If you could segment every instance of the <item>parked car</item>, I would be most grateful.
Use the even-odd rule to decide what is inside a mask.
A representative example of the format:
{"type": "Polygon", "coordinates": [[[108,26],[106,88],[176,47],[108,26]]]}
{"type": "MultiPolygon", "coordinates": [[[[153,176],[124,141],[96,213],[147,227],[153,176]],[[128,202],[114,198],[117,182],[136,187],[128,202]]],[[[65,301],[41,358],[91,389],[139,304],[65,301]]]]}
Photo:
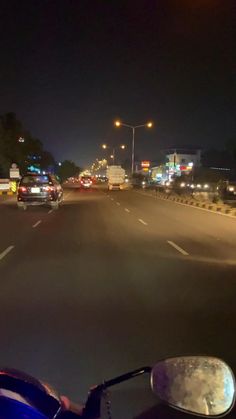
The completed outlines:
{"type": "Polygon", "coordinates": [[[30,174],[32,173],[22,176],[19,184],[17,194],[17,202],[18,208],[27,209],[27,205],[48,205],[55,209],[57,209],[62,201],[63,197],[63,190],[57,177],[53,175],[49,174],[30,174]]]}

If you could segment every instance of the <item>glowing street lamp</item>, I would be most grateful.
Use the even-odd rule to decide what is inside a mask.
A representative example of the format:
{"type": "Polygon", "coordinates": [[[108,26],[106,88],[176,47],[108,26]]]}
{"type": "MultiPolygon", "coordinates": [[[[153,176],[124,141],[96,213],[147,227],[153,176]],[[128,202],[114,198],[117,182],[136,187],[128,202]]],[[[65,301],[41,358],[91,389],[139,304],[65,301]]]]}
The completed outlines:
{"type": "Polygon", "coordinates": [[[120,122],[118,119],[116,122],[115,120],[115,126],[118,127],[123,126],[132,129],[132,157],[132,174],[134,173],[134,169],[135,153],[135,132],[137,128],[145,127],[150,128],[154,127],[153,126],[153,123],[150,121],[144,124],[138,125],[135,126],[120,122]]]}
{"type": "MultiPolygon", "coordinates": [[[[112,154],[110,156],[111,159],[113,159],[113,165],[115,162],[115,153],[116,149],[114,146],[112,149],[112,154]]],[[[111,148],[106,144],[102,144],[102,148],[105,149],[111,148]]],[[[126,147],[127,146],[123,144],[118,147],[121,148],[123,151],[126,147]]]]}

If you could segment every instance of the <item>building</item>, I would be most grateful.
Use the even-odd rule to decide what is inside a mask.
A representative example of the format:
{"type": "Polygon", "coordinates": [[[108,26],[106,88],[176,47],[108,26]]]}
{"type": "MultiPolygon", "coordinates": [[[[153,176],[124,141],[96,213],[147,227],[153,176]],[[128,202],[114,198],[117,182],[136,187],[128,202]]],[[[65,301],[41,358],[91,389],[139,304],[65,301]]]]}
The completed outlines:
{"type": "Polygon", "coordinates": [[[166,150],[166,165],[168,169],[169,178],[174,175],[180,176],[182,174],[190,174],[194,167],[201,167],[201,150],[199,149],[176,148],[173,149],[166,150]]]}
{"type": "Polygon", "coordinates": [[[162,182],[169,180],[174,176],[180,176],[183,174],[191,174],[194,168],[201,166],[201,151],[199,148],[195,149],[183,148],[173,148],[165,150],[164,156],[165,154],[165,161],[162,165],[152,166],[152,178],[157,181],[162,182]]]}

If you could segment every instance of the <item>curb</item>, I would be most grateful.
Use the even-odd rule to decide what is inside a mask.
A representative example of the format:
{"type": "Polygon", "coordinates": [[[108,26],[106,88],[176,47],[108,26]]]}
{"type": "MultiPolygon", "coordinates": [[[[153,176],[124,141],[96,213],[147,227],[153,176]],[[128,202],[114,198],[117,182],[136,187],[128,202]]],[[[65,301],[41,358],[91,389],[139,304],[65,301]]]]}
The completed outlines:
{"type": "Polygon", "coordinates": [[[229,215],[232,217],[236,217],[236,209],[218,205],[217,204],[198,201],[194,201],[191,199],[181,198],[177,196],[172,196],[169,194],[164,194],[158,191],[153,193],[154,196],[165,200],[170,200],[174,202],[191,206],[204,209],[213,212],[222,214],[229,215]]]}

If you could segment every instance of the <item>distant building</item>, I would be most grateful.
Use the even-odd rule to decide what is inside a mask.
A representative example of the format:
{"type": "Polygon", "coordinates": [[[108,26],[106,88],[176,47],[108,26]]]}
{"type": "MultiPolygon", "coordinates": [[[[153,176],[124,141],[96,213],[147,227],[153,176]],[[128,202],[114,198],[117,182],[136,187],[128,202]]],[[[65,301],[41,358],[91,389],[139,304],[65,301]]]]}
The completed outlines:
{"type": "Polygon", "coordinates": [[[201,167],[201,149],[175,148],[166,150],[166,161],[167,159],[166,165],[168,168],[169,173],[169,177],[175,175],[179,176],[182,174],[188,174],[196,167],[201,167]]]}
{"type": "Polygon", "coordinates": [[[201,164],[201,150],[199,149],[190,149],[177,148],[173,149],[170,149],[166,150],[166,157],[169,163],[173,163],[171,164],[176,165],[188,166],[190,164],[188,163],[193,163],[194,166],[199,167],[201,164]]]}
{"type": "Polygon", "coordinates": [[[181,176],[181,174],[190,174],[194,168],[201,166],[201,149],[197,148],[198,149],[186,148],[171,148],[164,151],[165,158],[165,162],[163,164],[153,167],[152,168],[152,178],[160,182],[164,181],[169,180],[174,176],[181,176]]]}

